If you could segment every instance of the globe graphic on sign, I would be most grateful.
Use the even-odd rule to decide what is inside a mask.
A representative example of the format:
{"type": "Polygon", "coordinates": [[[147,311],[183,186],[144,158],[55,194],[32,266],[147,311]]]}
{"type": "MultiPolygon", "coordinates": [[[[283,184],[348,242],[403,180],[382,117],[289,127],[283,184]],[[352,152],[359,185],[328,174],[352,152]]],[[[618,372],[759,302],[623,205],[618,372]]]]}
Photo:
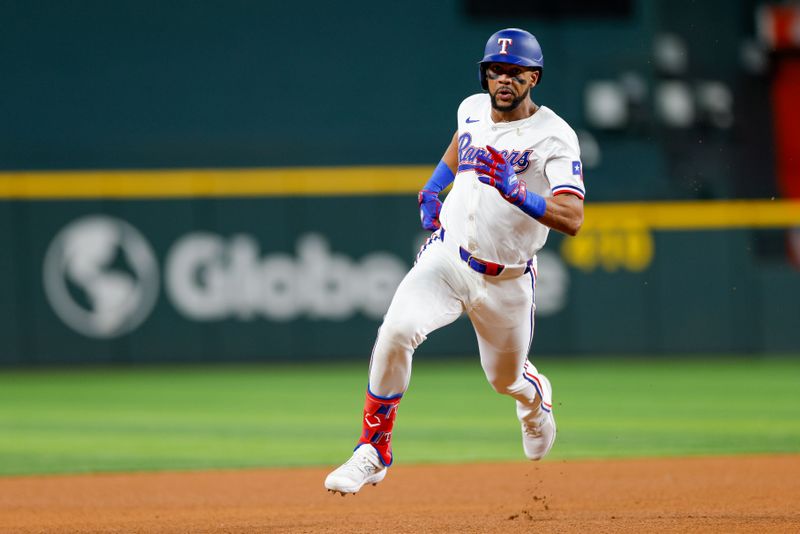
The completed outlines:
{"type": "Polygon", "coordinates": [[[125,221],[104,215],[86,216],[71,223],[55,236],[46,254],[43,268],[45,292],[55,312],[65,324],[81,334],[95,338],[113,338],[134,330],[147,318],[157,299],[159,283],[157,262],[151,247],[140,233],[125,221]]]}

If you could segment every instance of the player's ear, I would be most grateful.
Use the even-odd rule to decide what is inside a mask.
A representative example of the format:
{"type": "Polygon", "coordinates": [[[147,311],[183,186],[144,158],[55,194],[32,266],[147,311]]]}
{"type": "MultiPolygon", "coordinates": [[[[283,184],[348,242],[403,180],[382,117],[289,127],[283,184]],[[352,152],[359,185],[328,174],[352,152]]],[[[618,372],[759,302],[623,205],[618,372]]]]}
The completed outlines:
{"type": "Polygon", "coordinates": [[[533,72],[532,70],[531,83],[532,87],[535,87],[538,83],[540,75],[540,71],[538,70],[534,70],[533,72]]]}

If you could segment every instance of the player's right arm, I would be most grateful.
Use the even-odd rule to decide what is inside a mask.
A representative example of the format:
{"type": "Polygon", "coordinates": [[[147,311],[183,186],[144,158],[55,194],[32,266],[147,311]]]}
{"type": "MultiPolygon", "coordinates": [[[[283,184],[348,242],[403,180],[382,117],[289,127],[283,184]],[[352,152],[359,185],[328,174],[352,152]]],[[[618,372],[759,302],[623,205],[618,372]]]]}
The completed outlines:
{"type": "Polygon", "coordinates": [[[452,139],[443,156],[441,161],[445,163],[454,175],[456,174],[458,165],[458,134],[457,130],[454,134],[452,139]]]}
{"type": "Polygon", "coordinates": [[[441,226],[438,219],[442,204],[438,197],[439,193],[453,182],[457,168],[457,132],[456,132],[434,172],[429,180],[418,193],[418,201],[422,226],[425,229],[433,231],[441,226]]]}

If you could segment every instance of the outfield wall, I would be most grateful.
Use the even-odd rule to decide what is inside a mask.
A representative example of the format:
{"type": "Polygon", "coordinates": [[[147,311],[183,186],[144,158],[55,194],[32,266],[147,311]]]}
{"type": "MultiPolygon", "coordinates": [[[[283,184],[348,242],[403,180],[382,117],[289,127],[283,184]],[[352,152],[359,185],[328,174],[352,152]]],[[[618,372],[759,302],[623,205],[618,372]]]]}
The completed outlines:
{"type": "MultiPolygon", "coordinates": [[[[383,313],[426,234],[419,229],[415,179],[430,168],[389,168],[132,172],[61,174],[9,173],[0,176],[0,244],[6,252],[0,261],[0,363],[186,361],[325,360],[368,356],[383,313]],[[320,182],[336,183],[324,197],[313,193],[320,182]]],[[[560,354],[788,351],[800,350],[800,274],[788,261],[783,244],[790,225],[800,225],[800,205],[783,201],[699,202],[588,204],[585,228],[576,239],[553,233],[539,260],[535,352],[560,354]]],[[[450,328],[434,333],[420,350],[424,354],[458,355],[476,352],[471,325],[462,319],[450,328]]]]}
{"type": "MultiPolygon", "coordinates": [[[[577,131],[588,190],[586,227],[576,240],[554,235],[541,257],[535,351],[566,354],[798,350],[798,273],[789,256],[800,256],[800,238],[787,229],[800,226],[796,208],[779,200],[771,116],[772,60],[756,38],[756,0],[692,2],[675,9],[669,0],[633,0],[592,18],[569,2],[553,12],[523,13],[529,2],[487,17],[479,3],[457,0],[380,3],[353,0],[347,6],[316,0],[301,4],[234,0],[224,3],[171,3],[134,0],[70,3],[47,1],[0,3],[3,28],[0,70],[5,76],[0,103],[0,340],[0,363],[252,360],[366,357],[395,285],[411,263],[423,238],[414,197],[453,135],[458,102],[480,90],[476,66],[488,36],[501,27],[521,26],[537,35],[546,57],[546,73],[532,94],[535,101],[554,110],[577,131]]],[[[420,352],[445,355],[475,352],[469,322],[463,321],[430,337],[420,352]]]]}

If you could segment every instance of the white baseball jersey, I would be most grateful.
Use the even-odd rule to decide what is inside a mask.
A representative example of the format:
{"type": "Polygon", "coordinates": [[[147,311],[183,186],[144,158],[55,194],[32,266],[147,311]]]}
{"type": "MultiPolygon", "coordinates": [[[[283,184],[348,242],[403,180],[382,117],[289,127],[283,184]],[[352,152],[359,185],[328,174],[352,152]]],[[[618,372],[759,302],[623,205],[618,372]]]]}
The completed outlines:
{"type": "Polygon", "coordinates": [[[496,189],[480,182],[474,170],[464,169],[464,165],[477,163],[476,158],[481,153],[489,157],[485,147],[489,145],[499,150],[513,166],[519,179],[526,181],[528,190],[545,197],[566,193],[573,194],[583,199],[585,195],[577,136],[571,127],[553,111],[543,105],[530,117],[518,121],[496,123],[492,121],[490,96],[484,93],[467,97],[458,108],[458,152],[459,168],[451,190],[443,204],[440,220],[447,233],[446,239],[451,239],[479,258],[507,265],[521,265],[532,259],[545,243],[549,229],[502,198],[496,189]]]}

